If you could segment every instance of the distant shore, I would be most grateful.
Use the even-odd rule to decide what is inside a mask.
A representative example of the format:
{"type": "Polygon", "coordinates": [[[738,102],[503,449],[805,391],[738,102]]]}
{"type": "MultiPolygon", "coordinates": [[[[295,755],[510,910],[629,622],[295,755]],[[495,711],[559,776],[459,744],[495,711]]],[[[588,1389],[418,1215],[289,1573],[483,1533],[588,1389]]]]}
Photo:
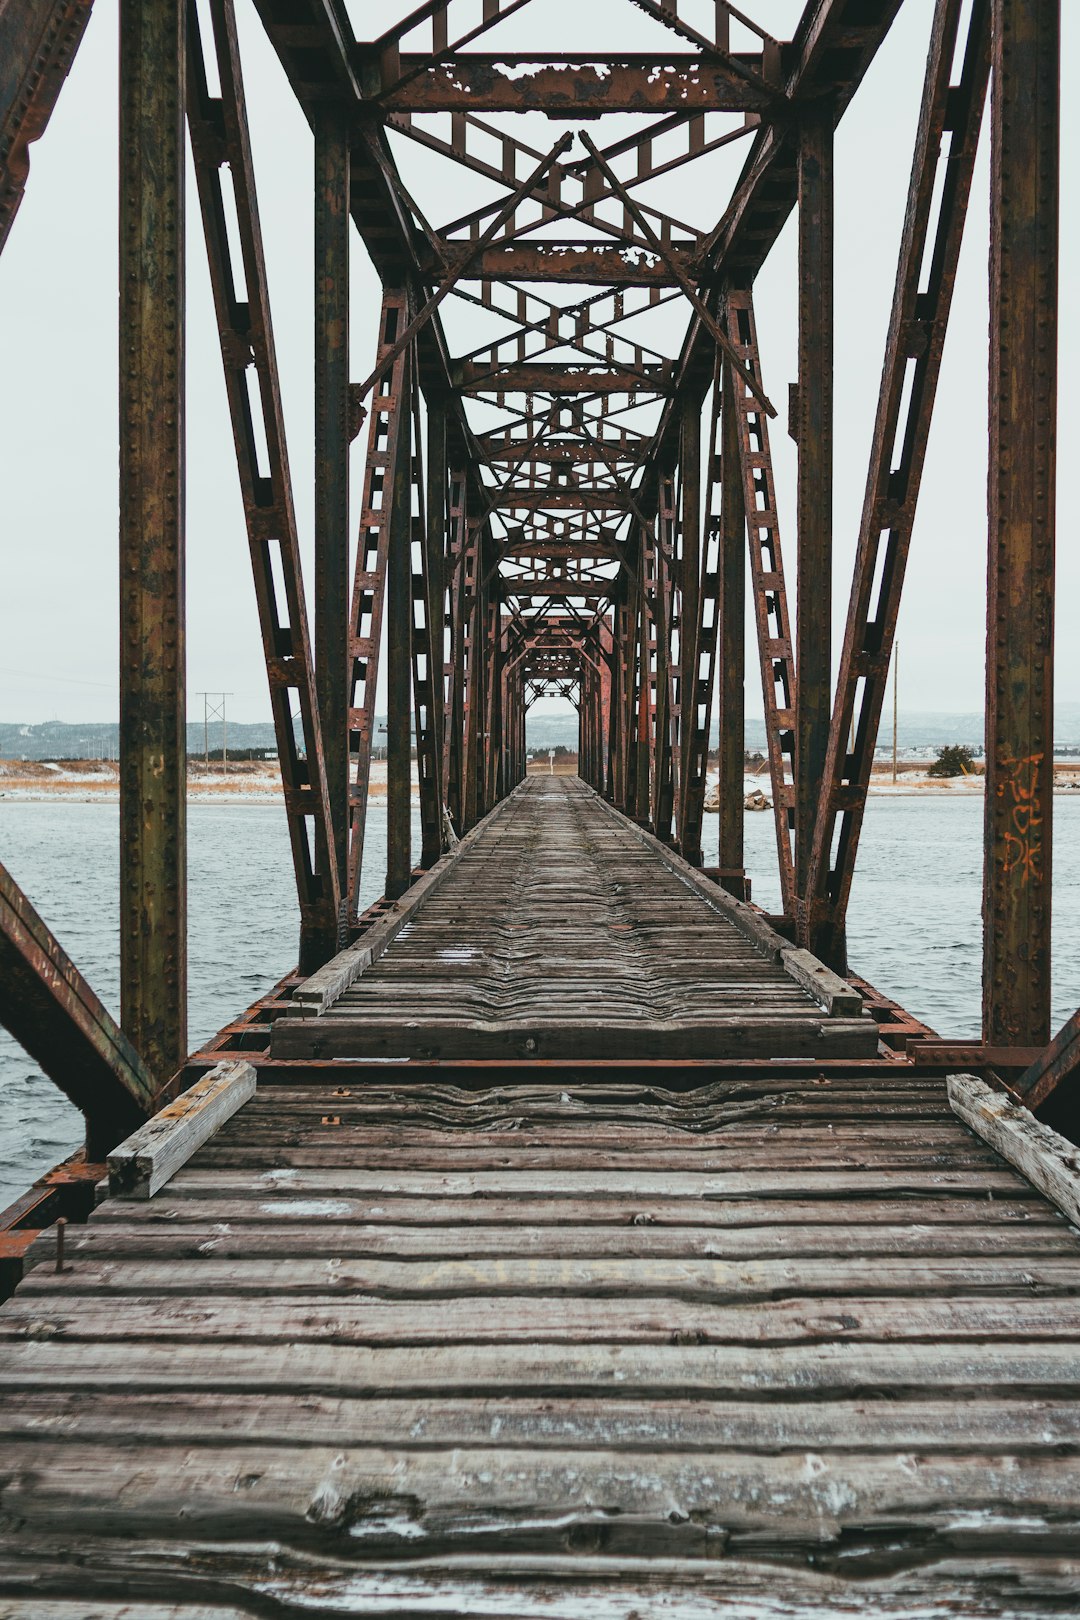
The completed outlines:
{"type": "MultiPolygon", "coordinates": [[[[119,800],[119,775],[116,761],[77,760],[50,762],[0,760],[0,806],[5,802],[109,802],[119,800]]],[[[190,804],[273,804],[281,802],[280,772],[271,761],[238,761],[225,768],[217,761],[206,767],[200,761],[193,764],[188,776],[188,800],[190,804]]],[[[924,761],[900,763],[895,783],[890,764],[877,763],[870,785],[871,796],[981,796],[985,782],[982,774],[951,778],[930,778],[924,761]]],[[[1055,792],[1080,794],[1080,763],[1058,761],[1055,767],[1055,792]]],[[[386,761],[374,761],[371,766],[370,797],[377,802],[386,799],[386,761]]],[[[772,796],[768,770],[747,771],[743,782],[747,796],[757,791],[772,796]]],[[[547,775],[547,763],[535,762],[529,775],[547,775]]],[[[560,761],[557,770],[561,775],[575,768],[560,761]]],[[[713,768],[709,774],[709,789],[715,786],[716,774],[713,768]]],[[[413,794],[419,793],[414,769],[413,794]]]]}
{"type": "MultiPolygon", "coordinates": [[[[0,806],[5,802],[54,802],[60,800],[83,803],[114,802],[119,800],[119,770],[116,761],[73,760],[54,763],[0,760],[0,806]]],[[[200,761],[189,769],[187,787],[188,804],[280,804],[282,793],[280,771],[274,762],[237,761],[226,768],[213,761],[207,770],[200,761]]],[[[372,762],[369,794],[374,801],[386,798],[386,762],[372,762]]]]}

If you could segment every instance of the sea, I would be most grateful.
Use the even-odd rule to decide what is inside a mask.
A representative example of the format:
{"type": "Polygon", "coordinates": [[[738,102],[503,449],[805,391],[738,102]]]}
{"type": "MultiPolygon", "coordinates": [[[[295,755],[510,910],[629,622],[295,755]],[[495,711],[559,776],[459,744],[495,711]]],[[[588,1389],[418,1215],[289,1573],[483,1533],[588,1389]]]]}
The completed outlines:
{"type": "MultiPolygon", "coordinates": [[[[977,1039],[980,1025],[982,798],[978,793],[920,792],[873,795],[867,808],[849,915],[849,961],[858,973],[947,1038],[977,1039]]],[[[285,818],[277,804],[241,801],[189,804],[189,1041],[194,1049],[295,966],[298,920],[285,818]]],[[[0,857],[111,1011],[119,1012],[118,805],[114,802],[30,801],[0,798],[0,857]]],[[[4,1030],[0,1032],[0,1210],[81,1143],[82,1117],[4,1030]]],[[[1080,793],[1055,796],[1053,1021],[1055,1030],[1080,1004],[1080,793]]],[[[745,823],[746,860],[756,902],[772,911],[779,903],[773,816],[747,812],[745,823]]],[[[365,905],[382,893],[386,842],[385,805],[371,805],[361,897],[365,905]]],[[[705,818],[705,863],[715,861],[716,818],[705,818]]],[[[419,818],[414,816],[413,847],[419,849],[419,818]]]]}

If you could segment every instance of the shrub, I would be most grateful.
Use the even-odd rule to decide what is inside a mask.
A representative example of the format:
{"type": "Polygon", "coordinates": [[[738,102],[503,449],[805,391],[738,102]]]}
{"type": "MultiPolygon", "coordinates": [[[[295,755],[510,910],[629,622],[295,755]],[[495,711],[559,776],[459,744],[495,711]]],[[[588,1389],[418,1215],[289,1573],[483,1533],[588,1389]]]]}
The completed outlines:
{"type": "Polygon", "coordinates": [[[948,778],[972,774],[974,763],[974,756],[971,749],[964,745],[945,745],[940,749],[936,760],[929,768],[929,777],[948,778]]]}

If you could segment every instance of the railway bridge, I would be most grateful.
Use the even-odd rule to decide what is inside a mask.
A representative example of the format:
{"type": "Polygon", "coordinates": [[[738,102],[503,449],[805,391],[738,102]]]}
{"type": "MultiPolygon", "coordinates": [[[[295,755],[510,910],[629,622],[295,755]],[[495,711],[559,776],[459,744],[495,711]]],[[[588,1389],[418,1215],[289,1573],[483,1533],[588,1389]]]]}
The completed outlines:
{"type": "MultiPolygon", "coordinates": [[[[0,866],[0,1018],[86,1116],[86,1144],[0,1216],[0,1617],[54,1620],[338,1614],[579,1620],[1063,1615],[1080,1600],[1080,1016],[1050,1029],[1054,528],[1061,17],[1058,0],[613,0],[574,12],[555,0],[252,0],[119,0],[121,1008],[116,1022],[8,870],[0,866]],[[991,241],[983,1029],[978,1042],[932,1032],[848,962],[846,920],[982,126],[990,144],[991,241]],[[185,251],[188,214],[202,219],[300,910],[297,968],[199,1050],[187,1044],[184,515],[185,251]],[[849,106],[913,8],[926,21],[925,65],[844,639],[833,655],[834,145],[849,106]],[[313,134],[314,570],[305,589],[244,78],[253,28],[263,30],[313,134]],[[743,847],[746,669],[762,684],[780,907],[755,905],[743,847]],[[754,284],[789,219],[797,235],[797,378],[780,407],[759,343],[754,284]],[[552,693],[578,710],[577,775],[528,771],[526,715],[552,693]],[[383,898],[364,907],[374,744],[384,714],[387,764],[383,898]],[[786,569],[771,438],[784,429],[798,450],[786,569]],[[357,337],[349,258],[361,247],[378,273],[382,299],[357,337]]],[[[0,0],[0,248],[91,14],[91,0],[0,0]]]]}

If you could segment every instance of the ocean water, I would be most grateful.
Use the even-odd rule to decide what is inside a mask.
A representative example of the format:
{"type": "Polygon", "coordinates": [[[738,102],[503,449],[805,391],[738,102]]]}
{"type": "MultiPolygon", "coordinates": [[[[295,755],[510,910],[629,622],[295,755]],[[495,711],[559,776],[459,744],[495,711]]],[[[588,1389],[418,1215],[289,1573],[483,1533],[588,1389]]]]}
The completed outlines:
{"type": "MultiPolygon", "coordinates": [[[[867,813],[849,917],[849,952],[852,968],[949,1038],[976,1038],[980,1024],[982,798],[944,794],[874,797],[867,813]]],[[[295,965],[298,922],[285,820],[277,804],[194,804],[189,807],[189,1039],[193,1048],[245,1007],[295,965]]],[[[109,1008],[118,1012],[118,806],[114,803],[0,801],[0,856],[109,1008]]],[[[9,1036],[0,1032],[0,1209],[81,1142],[82,1118],[9,1036]]],[[[1054,1027],[1080,1006],[1080,797],[1055,798],[1054,1027]]],[[[746,814],[746,858],[755,901],[771,910],[779,904],[772,815],[746,814]]],[[[362,899],[365,904],[379,896],[385,859],[385,810],[378,802],[372,807],[362,899]]],[[[715,818],[706,818],[706,861],[714,861],[715,818]]]]}

